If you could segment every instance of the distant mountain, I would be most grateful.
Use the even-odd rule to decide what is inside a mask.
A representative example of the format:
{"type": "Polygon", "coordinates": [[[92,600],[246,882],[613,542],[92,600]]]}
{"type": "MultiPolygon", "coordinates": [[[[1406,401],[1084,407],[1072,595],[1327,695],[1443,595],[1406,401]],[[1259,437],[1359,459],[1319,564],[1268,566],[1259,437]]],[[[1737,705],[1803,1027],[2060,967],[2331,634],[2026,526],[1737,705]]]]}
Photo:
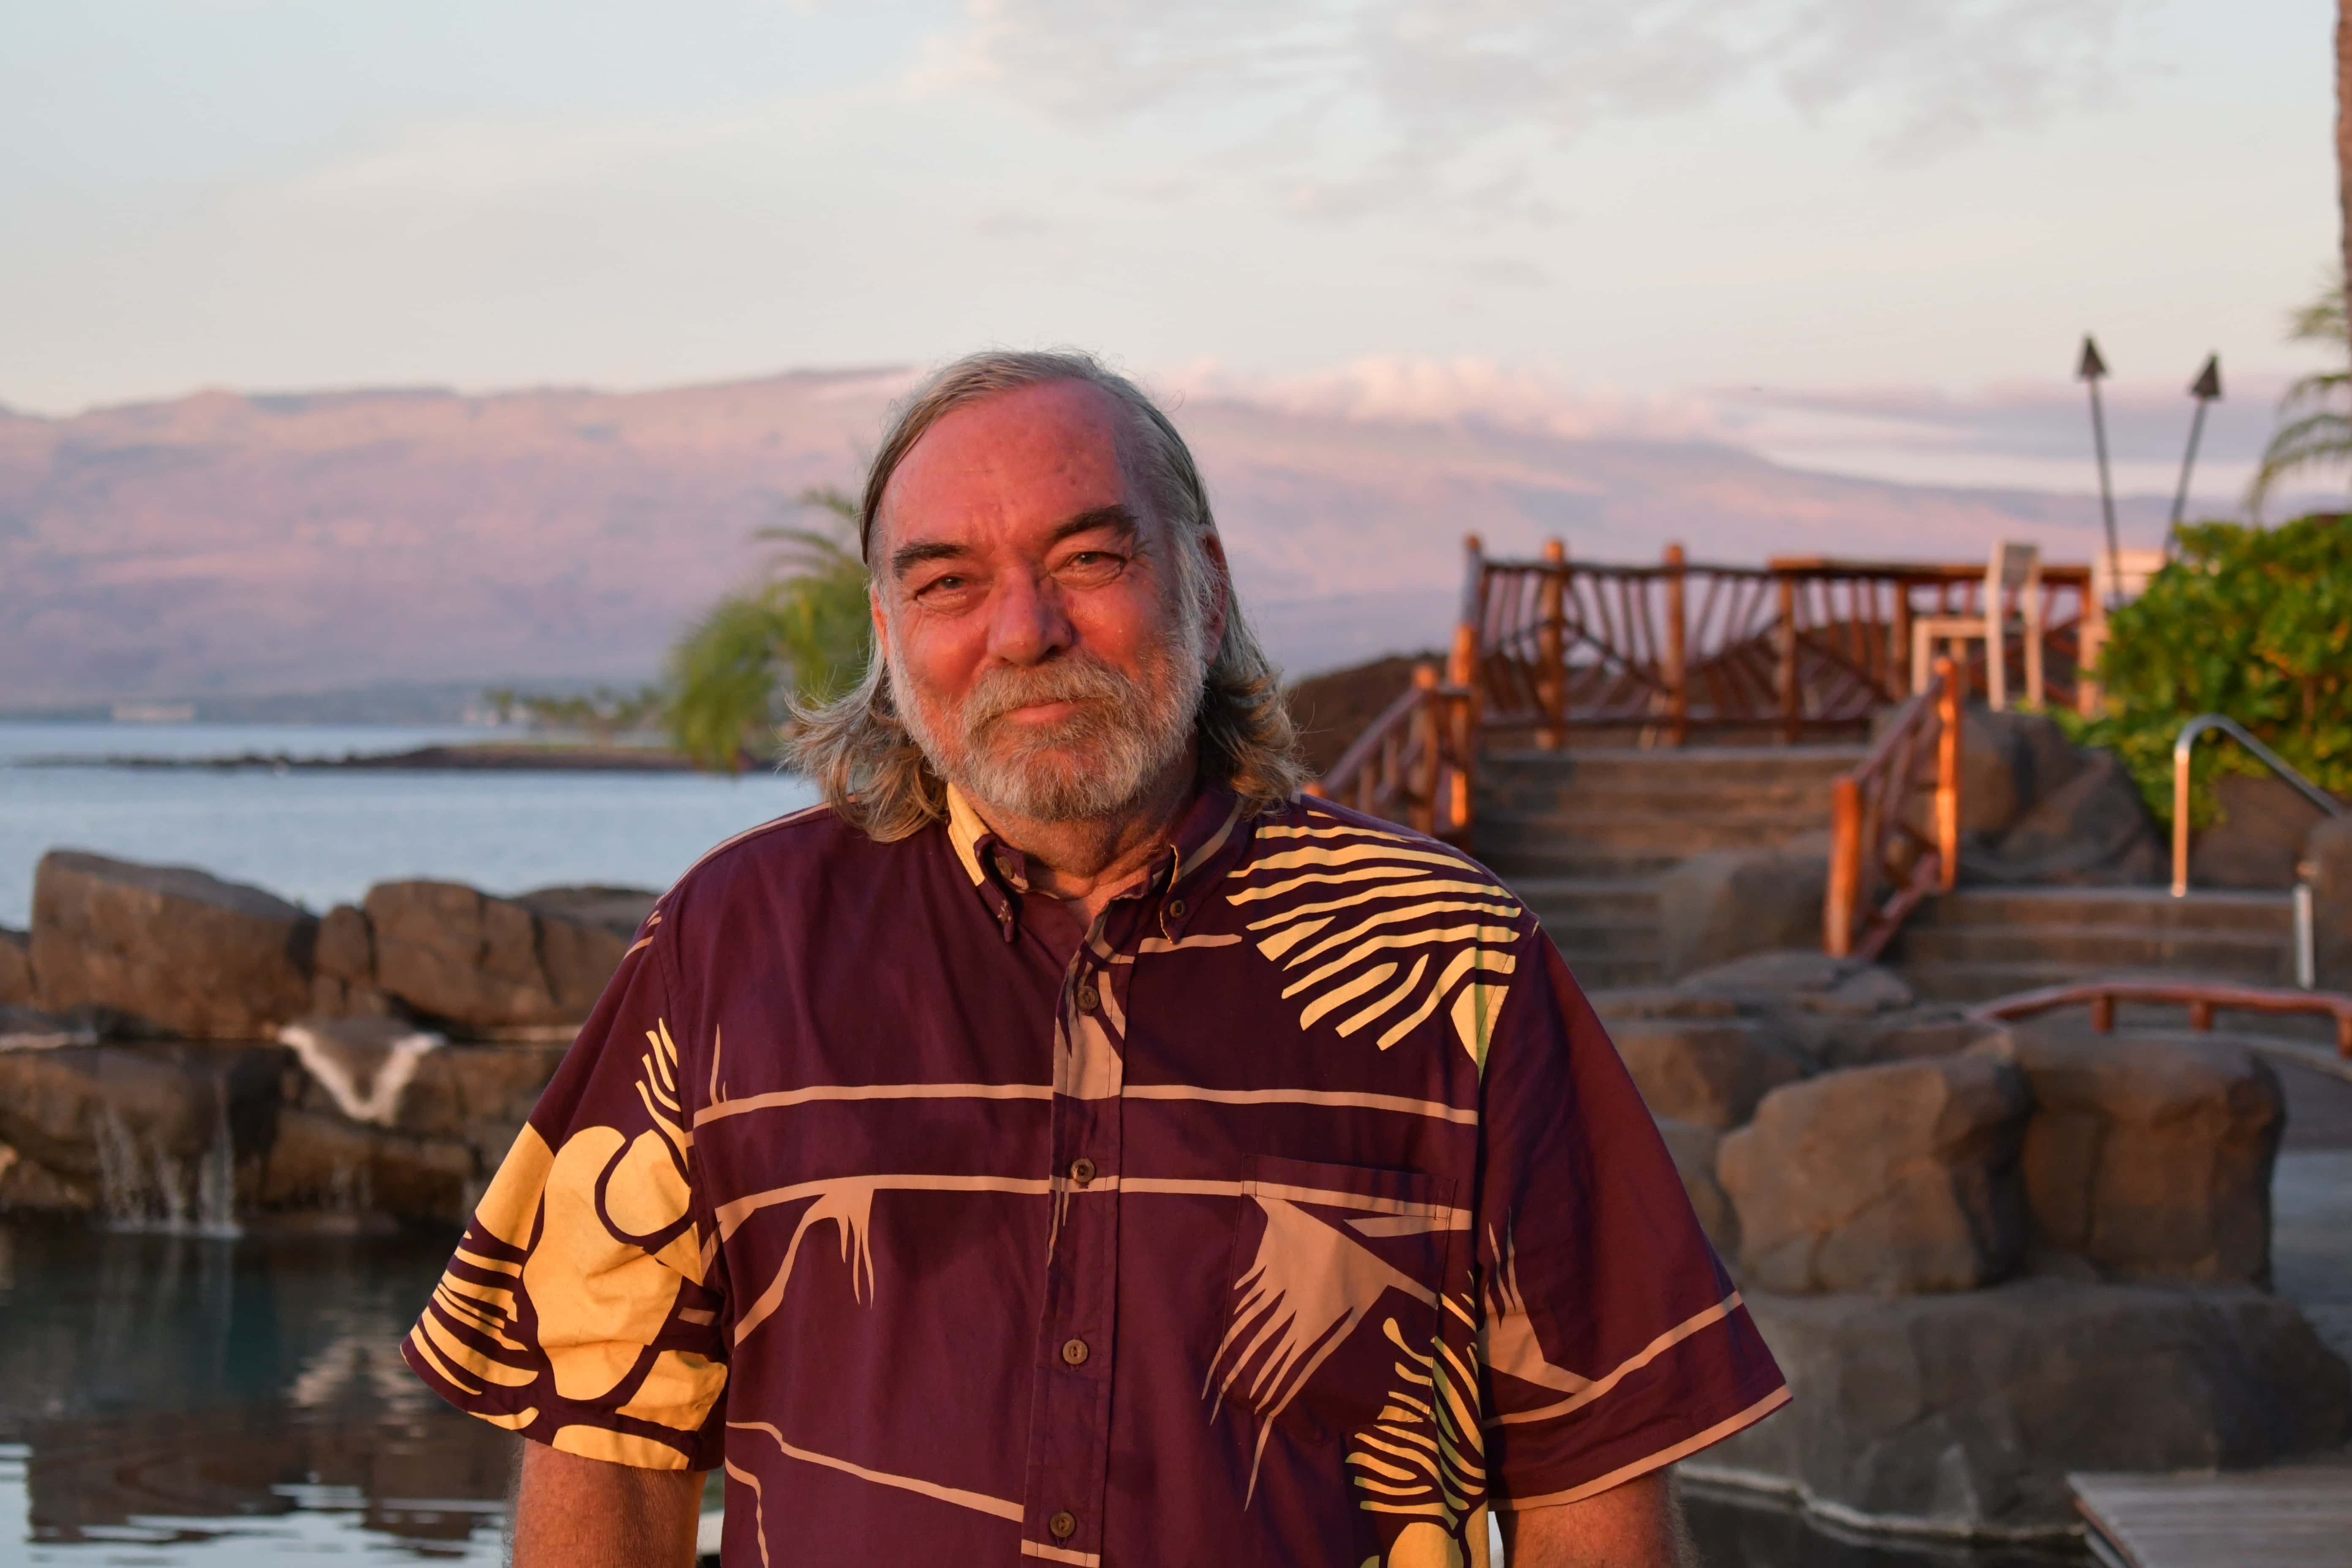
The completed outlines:
{"type": "MultiPolygon", "coordinates": [[[[905,372],[853,370],[628,395],[553,389],[474,396],[430,389],[250,396],[221,392],[56,419],[0,412],[0,668],[6,708],[482,680],[644,679],[687,619],[758,564],[752,530],[793,519],[793,499],[811,484],[853,484],[905,372]]],[[[1919,488],[1799,471],[1715,442],[1571,438],[1495,421],[1355,418],[1224,396],[1185,400],[1176,416],[1202,457],[1244,595],[1278,656],[1298,671],[1442,641],[1458,585],[1461,535],[1476,530],[1493,552],[1527,552],[1555,533],[1579,556],[1647,559],[1674,539],[1699,558],[1749,561],[1787,553],[1976,560],[2002,533],[2037,538],[2050,558],[2087,559],[2098,537],[2095,504],[2033,492],[1919,488]]]]}

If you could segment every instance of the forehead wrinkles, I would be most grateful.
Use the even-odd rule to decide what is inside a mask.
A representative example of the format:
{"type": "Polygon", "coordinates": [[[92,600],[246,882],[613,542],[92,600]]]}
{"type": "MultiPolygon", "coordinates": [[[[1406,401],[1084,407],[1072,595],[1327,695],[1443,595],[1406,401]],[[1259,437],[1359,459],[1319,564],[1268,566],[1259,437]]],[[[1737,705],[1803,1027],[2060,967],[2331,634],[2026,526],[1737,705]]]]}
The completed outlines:
{"type": "MultiPolygon", "coordinates": [[[[964,414],[1045,388],[1081,388],[1092,435],[1107,442],[1119,482],[1120,500],[1133,511],[1140,524],[1137,543],[1147,549],[1158,542],[1150,536],[1154,526],[1165,525],[1156,487],[1149,480],[1151,462],[1138,416],[1107,391],[1080,381],[1061,381],[1004,390],[965,403],[942,415],[905,450],[887,479],[875,514],[874,537],[865,542],[865,555],[879,578],[895,546],[905,483],[909,468],[921,472],[922,455],[929,447],[935,460],[940,429],[964,414]]],[[[1053,416],[1041,413],[1036,417],[1040,424],[1053,416]]],[[[1055,466],[1068,466],[1067,453],[1055,466]]]]}

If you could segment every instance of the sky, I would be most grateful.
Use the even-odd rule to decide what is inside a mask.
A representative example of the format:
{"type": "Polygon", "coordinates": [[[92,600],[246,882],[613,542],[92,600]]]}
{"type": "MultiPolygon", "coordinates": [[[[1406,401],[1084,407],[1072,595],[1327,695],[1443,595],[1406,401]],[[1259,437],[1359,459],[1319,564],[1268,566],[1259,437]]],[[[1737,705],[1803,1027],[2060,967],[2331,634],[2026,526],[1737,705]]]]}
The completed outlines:
{"type": "Polygon", "coordinates": [[[2337,237],[2327,0],[112,0],[89,6],[0,0],[0,405],[47,415],[194,391],[402,384],[657,386],[808,367],[933,363],[980,344],[1084,344],[1167,385],[1458,411],[1506,407],[1600,431],[1706,430],[1805,465],[1929,480],[2080,488],[2089,482],[2084,412],[2069,372],[2086,330],[2112,364],[2125,488],[2168,489],[2203,356],[2221,353],[2228,393],[2206,437],[2213,485],[2231,484],[2267,434],[2277,393],[2320,360],[2282,342],[2285,313],[2318,288],[2337,237]]]}

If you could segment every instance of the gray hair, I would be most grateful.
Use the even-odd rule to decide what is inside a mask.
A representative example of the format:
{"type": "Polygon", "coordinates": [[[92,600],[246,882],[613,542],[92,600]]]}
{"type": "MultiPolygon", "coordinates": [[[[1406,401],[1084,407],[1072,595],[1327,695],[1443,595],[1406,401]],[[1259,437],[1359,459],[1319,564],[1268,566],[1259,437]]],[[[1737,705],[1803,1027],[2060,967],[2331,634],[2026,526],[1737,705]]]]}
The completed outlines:
{"type": "MultiPolygon", "coordinates": [[[[992,351],[969,355],[936,373],[896,406],[865,483],[858,541],[870,566],[874,531],[889,480],[908,452],[933,425],[956,409],[1032,386],[1072,381],[1108,395],[1122,416],[1121,464],[1172,534],[1175,590],[1186,602],[1179,620],[1205,619],[1217,575],[1203,542],[1216,529],[1204,486],[1188,447],[1165,415],[1137,384],[1083,353],[992,351]]],[[[945,785],[896,710],[884,652],[876,646],[858,685],[836,701],[795,710],[792,756],[838,814],[879,842],[901,839],[946,816],[945,785]]],[[[1223,633],[1206,671],[1195,721],[1201,777],[1233,788],[1249,811],[1261,810],[1296,794],[1307,776],[1294,725],[1281,699],[1278,673],[1260,647],[1228,583],[1223,633]]]]}

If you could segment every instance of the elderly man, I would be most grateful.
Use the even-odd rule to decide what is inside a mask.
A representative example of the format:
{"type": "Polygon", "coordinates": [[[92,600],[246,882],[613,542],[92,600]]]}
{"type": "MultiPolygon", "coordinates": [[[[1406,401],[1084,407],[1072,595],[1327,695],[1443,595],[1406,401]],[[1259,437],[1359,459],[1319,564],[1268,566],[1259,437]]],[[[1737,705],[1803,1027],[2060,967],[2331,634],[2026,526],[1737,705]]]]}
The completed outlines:
{"type": "Polygon", "coordinates": [[[1686,1562],[1663,1468],[1770,1413],[1787,1394],[1613,1050],[1533,918],[1487,871],[1454,850],[1306,795],[1273,674],[1241,618],[1198,471],[1171,424],[1132,384],[1079,356],[991,353],[950,366],[899,410],[866,483],[863,526],[878,651],[859,689],[802,723],[799,757],[826,800],[716,848],[661,900],[490,1187],[404,1353],[445,1398],[525,1436],[515,1552],[523,1565],[684,1563],[706,1469],[726,1469],[725,1563],[750,1564],[1433,1565],[1485,1563],[1493,1509],[1514,1568],[1686,1562]]]}

